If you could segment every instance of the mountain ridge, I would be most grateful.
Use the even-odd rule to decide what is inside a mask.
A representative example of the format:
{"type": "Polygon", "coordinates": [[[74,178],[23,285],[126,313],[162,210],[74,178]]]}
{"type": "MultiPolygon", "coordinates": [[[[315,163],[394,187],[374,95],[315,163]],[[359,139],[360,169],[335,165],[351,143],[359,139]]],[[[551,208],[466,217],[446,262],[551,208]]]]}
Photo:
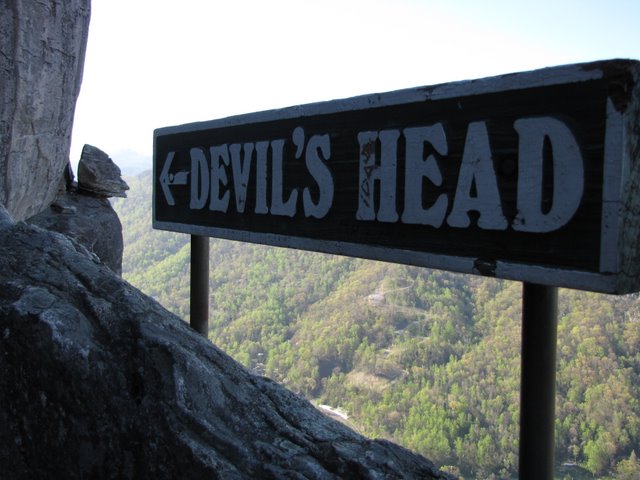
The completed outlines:
{"type": "MultiPolygon", "coordinates": [[[[344,410],[357,428],[368,435],[391,439],[445,466],[477,477],[517,475],[521,292],[519,283],[367,260],[222,240],[210,239],[210,339],[244,365],[317,402],[344,410]]],[[[561,289],[559,303],[556,441],[556,460],[580,465],[597,477],[614,474],[623,479],[623,471],[638,467],[635,454],[640,451],[640,302],[637,294],[618,297],[561,289]],[[612,404],[618,413],[609,412],[612,404]]],[[[113,201],[123,225],[125,247],[123,277],[184,318],[188,318],[189,278],[189,235],[151,230],[151,173],[146,172],[129,179],[130,199],[113,201]]]]}

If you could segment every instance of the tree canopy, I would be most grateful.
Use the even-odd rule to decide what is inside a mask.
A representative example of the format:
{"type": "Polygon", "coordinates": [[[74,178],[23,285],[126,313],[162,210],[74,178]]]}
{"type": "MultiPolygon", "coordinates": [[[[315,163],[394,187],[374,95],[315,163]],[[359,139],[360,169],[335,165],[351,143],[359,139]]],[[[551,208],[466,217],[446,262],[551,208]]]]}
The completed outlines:
{"type": "MultiPolygon", "coordinates": [[[[518,283],[379,262],[213,239],[210,243],[210,339],[255,373],[270,377],[311,400],[347,413],[342,420],[369,436],[391,439],[469,478],[508,477],[517,476],[520,369],[521,287],[518,283]]],[[[636,294],[619,297],[562,289],[559,296],[556,420],[556,458],[559,464],[579,465],[596,477],[639,478],[640,466],[636,456],[640,449],[640,297],[636,294]]],[[[123,273],[127,280],[185,319],[189,318],[189,235],[151,230],[151,175],[147,173],[127,180],[131,188],[129,198],[113,201],[123,224],[125,246],[123,273]]]]}

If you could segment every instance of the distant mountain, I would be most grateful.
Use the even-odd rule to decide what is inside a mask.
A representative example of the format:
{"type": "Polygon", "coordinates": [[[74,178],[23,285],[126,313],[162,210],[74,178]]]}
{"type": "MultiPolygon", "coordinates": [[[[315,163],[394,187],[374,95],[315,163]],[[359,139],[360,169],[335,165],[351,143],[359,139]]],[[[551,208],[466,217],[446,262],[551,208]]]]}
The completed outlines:
{"type": "MultiPolygon", "coordinates": [[[[521,284],[400,265],[214,239],[210,239],[210,339],[259,375],[264,374],[322,405],[323,409],[367,435],[392,439],[469,478],[512,477],[517,475],[520,355],[521,284]]],[[[561,289],[559,304],[556,443],[556,457],[566,478],[579,478],[579,472],[637,479],[640,469],[636,456],[640,451],[640,296],[616,297],[561,289]]],[[[128,198],[113,201],[124,228],[125,252],[123,269],[125,278],[184,318],[188,318],[189,278],[189,235],[151,230],[151,173],[126,178],[131,188],[128,198]]]]}
{"type": "Polygon", "coordinates": [[[144,155],[131,150],[122,150],[115,152],[108,152],[109,155],[119,167],[124,176],[135,176],[146,170],[150,170],[152,167],[152,159],[150,155],[144,155]]]}

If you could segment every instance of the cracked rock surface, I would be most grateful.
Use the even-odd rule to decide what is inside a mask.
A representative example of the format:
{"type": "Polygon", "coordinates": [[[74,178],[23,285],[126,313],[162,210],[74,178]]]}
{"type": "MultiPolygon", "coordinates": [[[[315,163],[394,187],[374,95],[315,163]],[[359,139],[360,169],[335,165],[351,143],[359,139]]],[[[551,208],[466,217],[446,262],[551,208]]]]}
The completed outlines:
{"type": "Polygon", "coordinates": [[[28,219],[27,222],[41,227],[50,230],[65,234],[77,241],[99,257],[101,261],[120,276],[122,272],[123,245],[122,224],[107,198],[82,195],[74,191],[70,191],[58,197],[52,205],[38,214],[28,219]]]}
{"type": "Polygon", "coordinates": [[[56,197],[68,161],[75,105],[81,84],[90,15],[90,0],[12,0],[0,2],[0,201],[14,218],[21,220],[31,217],[49,206],[56,197]]]}
{"type": "Polygon", "coordinates": [[[0,426],[0,471],[12,478],[126,478],[301,479],[416,479],[445,478],[429,461],[387,441],[367,439],[316,411],[310,403],[267,379],[253,375],[177,318],[114,274],[81,245],[60,234],[22,223],[14,223],[4,215],[0,224],[0,426]]]}

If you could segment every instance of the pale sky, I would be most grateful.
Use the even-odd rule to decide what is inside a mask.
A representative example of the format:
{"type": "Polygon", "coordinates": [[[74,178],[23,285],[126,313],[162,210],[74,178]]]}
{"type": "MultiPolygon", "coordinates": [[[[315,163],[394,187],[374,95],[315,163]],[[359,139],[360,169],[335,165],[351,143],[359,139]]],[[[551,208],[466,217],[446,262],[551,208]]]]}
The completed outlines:
{"type": "Polygon", "coordinates": [[[157,128],[306,103],[535,69],[548,66],[616,58],[640,59],[640,0],[567,1],[469,0],[324,0],[320,1],[258,0],[92,0],[92,14],[82,90],[77,105],[71,155],[74,168],[84,142],[105,150],[123,168],[134,153],[151,159],[153,130],[157,128]]]}

